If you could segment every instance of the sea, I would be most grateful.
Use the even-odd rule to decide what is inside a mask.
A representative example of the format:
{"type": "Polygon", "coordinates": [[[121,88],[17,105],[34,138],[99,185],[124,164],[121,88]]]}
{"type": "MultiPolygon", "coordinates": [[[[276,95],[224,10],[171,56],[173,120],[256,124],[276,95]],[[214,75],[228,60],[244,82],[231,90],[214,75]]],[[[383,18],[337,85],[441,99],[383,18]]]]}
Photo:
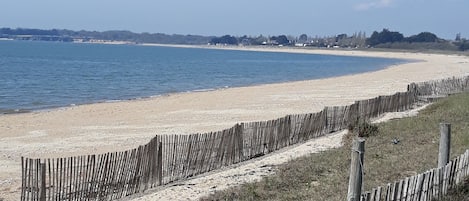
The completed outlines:
{"type": "Polygon", "coordinates": [[[214,90],[235,87],[318,79],[374,71],[393,65],[404,63],[409,61],[397,59],[374,58],[307,54],[209,49],[132,45],[121,45],[28,41],[0,41],[0,114],[18,113],[49,109],[74,105],[137,99],[170,94],[214,90]]]}

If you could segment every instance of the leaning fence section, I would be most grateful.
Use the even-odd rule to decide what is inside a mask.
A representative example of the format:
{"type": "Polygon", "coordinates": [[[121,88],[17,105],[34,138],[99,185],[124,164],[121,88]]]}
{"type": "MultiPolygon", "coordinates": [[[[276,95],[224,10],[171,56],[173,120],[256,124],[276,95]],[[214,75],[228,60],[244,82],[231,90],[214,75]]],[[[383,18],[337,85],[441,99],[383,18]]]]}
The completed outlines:
{"type": "Polygon", "coordinates": [[[379,116],[387,112],[395,112],[407,110],[418,100],[417,95],[460,92],[467,89],[468,77],[456,79],[446,80],[415,84],[410,84],[407,92],[400,92],[393,95],[376,97],[371,99],[359,101],[347,106],[327,107],[317,113],[289,115],[275,120],[245,123],[237,124],[231,128],[220,131],[201,134],[156,136],[147,144],[131,150],[120,152],[74,157],[50,159],[38,159],[22,158],[22,183],[21,200],[112,200],[147,190],[151,188],[187,178],[264,155],[279,149],[346,128],[357,123],[359,119],[366,120],[379,116]]]}
{"type": "Polygon", "coordinates": [[[446,166],[432,169],[420,174],[387,184],[387,185],[374,188],[370,191],[363,193],[362,198],[363,201],[387,201],[426,200],[430,200],[442,198],[448,193],[448,190],[463,182],[465,178],[469,175],[469,150],[466,150],[466,152],[458,157],[449,162],[446,166]]]}
{"type": "Polygon", "coordinates": [[[469,90],[469,76],[462,77],[454,77],[440,80],[430,81],[419,83],[413,83],[408,86],[408,91],[412,92],[418,96],[432,96],[439,95],[443,96],[451,94],[456,93],[464,92],[469,90]]]}
{"type": "Polygon", "coordinates": [[[160,144],[154,139],[148,144],[129,151],[83,156],[43,160],[22,158],[22,187],[21,200],[112,200],[143,191],[161,183],[161,153],[160,144]]]}

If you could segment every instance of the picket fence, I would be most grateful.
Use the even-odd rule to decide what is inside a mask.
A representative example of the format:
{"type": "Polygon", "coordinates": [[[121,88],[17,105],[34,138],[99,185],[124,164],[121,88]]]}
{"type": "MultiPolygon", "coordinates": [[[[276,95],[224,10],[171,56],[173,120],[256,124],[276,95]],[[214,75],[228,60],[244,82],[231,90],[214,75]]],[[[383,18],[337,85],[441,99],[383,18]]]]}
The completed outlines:
{"type": "Polygon", "coordinates": [[[414,84],[409,84],[407,92],[399,92],[393,95],[376,97],[371,99],[359,101],[347,106],[326,107],[320,112],[307,114],[289,115],[275,120],[235,124],[232,128],[221,131],[201,134],[156,136],[147,144],[131,150],[102,154],[51,159],[40,159],[22,158],[22,183],[21,200],[113,200],[144,191],[151,188],[187,178],[264,155],[285,147],[303,142],[332,132],[341,130],[355,124],[360,120],[367,120],[388,112],[404,111],[410,109],[418,100],[418,96],[425,95],[438,95],[454,93],[466,90],[468,85],[468,77],[464,77],[414,84]]]}

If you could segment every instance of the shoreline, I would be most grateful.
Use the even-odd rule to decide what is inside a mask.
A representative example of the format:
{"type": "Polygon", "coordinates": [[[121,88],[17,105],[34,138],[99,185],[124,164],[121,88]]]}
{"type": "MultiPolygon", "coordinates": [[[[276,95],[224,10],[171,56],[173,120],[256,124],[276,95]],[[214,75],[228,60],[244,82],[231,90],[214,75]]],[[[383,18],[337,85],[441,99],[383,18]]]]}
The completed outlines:
{"type": "Polygon", "coordinates": [[[380,52],[297,50],[303,52],[341,54],[353,56],[357,55],[411,59],[416,59],[421,61],[392,66],[378,71],[320,79],[232,88],[204,92],[180,93],[164,96],[135,100],[81,105],[43,112],[24,113],[9,115],[0,115],[0,190],[0,198],[17,201],[21,184],[21,156],[33,158],[48,158],[103,153],[129,149],[145,143],[156,135],[200,133],[225,129],[239,122],[261,121],[273,119],[286,115],[316,112],[327,106],[337,106],[352,103],[357,100],[392,94],[399,91],[405,91],[408,83],[440,79],[455,76],[469,75],[469,56],[440,55],[421,53],[392,53],[380,52]]]}
{"type": "MultiPolygon", "coordinates": [[[[419,62],[423,62],[415,59],[402,59],[398,57],[367,56],[361,55],[344,55],[342,51],[353,51],[355,50],[333,49],[312,49],[292,47],[254,46],[224,46],[202,45],[182,45],[160,44],[126,44],[124,45],[147,46],[167,47],[178,48],[207,49],[232,51],[259,52],[270,52],[292,54],[306,54],[323,55],[345,57],[365,57],[372,58],[395,59],[400,60],[380,68],[363,72],[345,74],[339,75],[330,75],[325,77],[283,81],[277,81],[273,80],[268,82],[230,86],[217,86],[212,88],[208,88],[185,91],[183,90],[150,95],[131,97],[120,99],[98,100],[91,100],[88,102],[79,102],[65,103],[58,105],[52,105],[37,107],[13,108],[0,108],[0,116],[5,115],[10,115],[26,113],[38,113],[65,109],[71,107],[86,105],[119,102],[135,101],[156,98],[164,96],[169,96],[177,94],[182,94],[215,91],[223,90],[231,88],[250,87],[261,86],[275,84],[281,84],[326,79],[372,72],[379,71],[388,68],[408,63],[419,62]],[[322,52],[313,52],[310,50],[320,51],[322,52]],[[305,50],[307,52],[301,52],[305,50]]],[[[80,44],[84,43],[91,44],[116,45],[123,45],[122,41],[116,41],[115,43],[101,42],[74,42],[72,43],[80,44]]]]}
{"type": "MultiPolygon", "coordinates": [[[[429,61],[415,58],[416,55],[423,56],[421,55],[431,56],[434,54],[418,53],[370,52],[365,51],[343,50],[336,50],[305,49],[301,49],[286,47],[262,48],[264,47],[222,47],[202,46],[180,45],[150,44],[157,46],[164,46],[180,48],[193,48],[216,49],[242,51],[252,51],[275,52],[290,53],[313,54],[348,56],[376,57],[385,58],[397,58],[407,62],[391,65],[378,70],[344,75],[305,80],[256,84],[243,86],[229,87],[224,87],[213,89],[208,89],[189,91],[177,92],[162,94],[119,100],[104,100],[95,102],[75,104],[46,108],[35,110],[24,110],[20,109],[19,111],[5,114],[0,114],[0,118],[17,115],[39,114],[46,113],[64,112],[77,109],[96,106],[104,106],[104,107],[122,104],[138,104],[142,102],[153,102],[160,99],[190,95],[198,95],[196,94],[206,95],[213,92],[215,93],[222,92],[226,90],[249,90],[253,88],[273,88],[280,86],[291,85],[291,86],[303,84],[311,82],[320,82],[330,80],[361,76],[394,69],[395,68],[399,68],[404,65],[415,64],[427,63],[429,61]]],[[[388,95],[395,92],[401,91],[405,91],[405,88],[402,88],[397,91],[384,92],[383,94],[377,94],[380,95],[388,95]]],[[[453,76],[440,76],[431,80],[441,79],[453,76]]],[[[469,75],[469,69],[464,73],[455,76],[460,76],[469,75]]],[[[210,132],[216,130],[205,130],[205,132],[210,132]]],[[[453,56],[455,55],[437,55],[440,56],[453,56]]],[[[427,79],[423,79],[420,81],[430,81],[427,79]]],[[[469,57],[459,56],[454,57],[458,57],[469,58],[469,57]]],[[[281,116],[277,116],[268,119],[277,118],[281,116]]],[[[255,119],[258,120],[269,120],[267,119],[255,119]]],[[[330,104],[326,106],[334,106],[330,104]]],[[[405,85],[412,83],[408,82],[405,85]]]]}
{"type": "MultiPolygon", "coordinates": [[[[66,110],[67,108],[83,106],[97,104],[115,103],[124,102],[131,102],[135,101],[152,99],[169,96],[180,94],[195,93],[199,93],[215,91],[224,90],[230,88],[239,88],[237,87],[230,87],[225,87],[210,89],[203,89],[190,91],[174,92],[154,95],[148,96],[144,96],[126,99],[104,100],[94,102],[78,103],[74,103],[66,105],[58,106],[54,106],[46,107],[38,109],[0,109],[0,117],[6,115],[13,115],[18,114],[33,113],[52,112],[58,110],[66,110]]],[[[259,86],[260,85],[249,85],[245,86],[239,86],[244,87],[259,86]]],[[[267,84],[259,84],[262,85],[269,85],[267,84]]],[[[296,81],[291,81],[294,82],[296,81]]]]}
{"type": "Polygon", "coordinates": [[[242,51],[269,52],[293,54],[303,54],[326,55],[349,57],[364,57],[390,59],[400,59],[394,63],[378,69],[362,72],[339,75],[335,75],[324,77],[299,80],[281,81],[274,81],[263,83],[259,83],[234,86],[221,86],[213,88],[200,89],[189,91],[180,90],[180,91],[157,94],[133,97],[122,99],[94,100],[87,102],[80,102],[66,103],[59,105],[55,105],[32,108],[0,108],[0,116],[27,113],[38,113],[65,109],[71,107],[86,105],[119,102],[135,101],[156,98],[164,96],[169,96],[177,94],[196,93],[223,90],[230,88],[251,87],[275,84],[281,84],[326,79],[372,72],[378,71],[395,66],[416,62],[423,62],[423,60],[407,59],[403,59],[399,57],[380,56],[368,55],[365,50],[364,53],[356,55],[347,55],[343,52],[352,51],[357,51],[352,49],[314,49],[294,47],[259,46],[224,46],[202,45],[184,45],[141,43],[143,44],[138,44],[122,43],[126,41],[115,41],[115,43],[105,42],[72,42],[78,44],[92,44],[115,45],[155,46],[160,47],[182,48],[203,49],[223,50],[234,51],[242,51]]]}

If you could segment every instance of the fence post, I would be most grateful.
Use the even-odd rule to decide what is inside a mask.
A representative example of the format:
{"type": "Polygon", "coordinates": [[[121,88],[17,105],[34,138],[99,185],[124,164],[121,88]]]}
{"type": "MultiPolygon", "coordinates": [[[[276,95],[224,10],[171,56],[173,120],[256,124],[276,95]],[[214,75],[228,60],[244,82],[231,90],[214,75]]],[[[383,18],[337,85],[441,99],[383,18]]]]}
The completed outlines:
{"type": "Polygon", "coordinates": [[[46,164],[44,163],[40,163],[40,184],[39,188],[40,192],[39,197],[39,201],[45,201],[46,199],[46,164]]]}
{"type": "Polygon", "coordinates": [[[157,162],[158,160],[158,177],[159,183],[157,184],[162,185],[163,183],[163,170],[162,166],[163,168],[162,159],[162,143],[160,140],[158,147],[157,162]]]}
{"type": "Polygon", "coordinates": [[[440,141],[439,145],[438,164],[438,168],[443,167],[449,162],[450,153],[451,133],[451,124],[447,123],[440,123],[440,141]]]}
{"type": "Polygon", "coordinates": [[[361,138],[358,138],[353,141],[351,156],[351,164],[349,182],[348,192],[347,197],[347,201],[360,201],[361,192],[363,177],[362,179],[363,173],[363,167],[365,147],[365,139],[361,138]]]}

